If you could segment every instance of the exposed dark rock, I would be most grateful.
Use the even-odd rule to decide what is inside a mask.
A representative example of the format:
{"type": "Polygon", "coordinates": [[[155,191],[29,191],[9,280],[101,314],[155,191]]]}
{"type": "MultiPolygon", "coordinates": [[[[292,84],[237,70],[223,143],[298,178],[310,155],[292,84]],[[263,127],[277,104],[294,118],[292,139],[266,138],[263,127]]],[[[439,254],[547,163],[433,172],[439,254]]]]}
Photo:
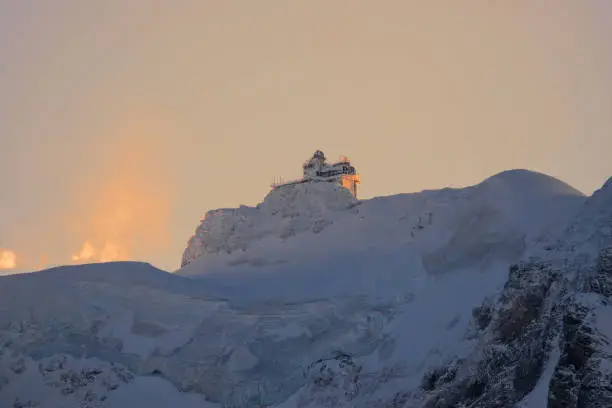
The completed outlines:
{"type": "Polygon", "coordinates": [[[473,324],[488,341],[481,349],[477,358],[456,363],[452,370],[453,375],[447,375],[442,381],[445,367],[428,373],[423,380],[421,388],[430,392],[423,406],[429,408],[448,408],[462,406],[474,408],[510,407],[519,401],[533,389],[537,383],[560,330],[562,311],[556,302],[564,292],[565,283],[558,270],[548,263],[537,261],[520,263],[510,268],[508,280],[495,305],[488,299],[473,311],[473,324]]]}
{"type": "Polygon", "coordinates": [[[348,401],[352,400],[359,395],[361,386],[360,373],[361,375],[362,366],[356,363],[351,355],[343,352],[337,352],[332,357],[319,359],[310,364],[306,372],[304,373],[307,380],[307,386],[310,390],[309,394],[319,403],[323,403],[333,406],[337,406],[341,405],[342,401],[348,401]]]}
{"type": "Polygon", "coordinates": [[[563,321],[563,334],[561,346],[562,353],[550,384],[549,399],[548,404],[550,408],[607,408],[612,407],[612,376],[610,365],[612,358],[608,351],[610,340],[597,331],[596,317],[600,310],[608,305],[610,293],[610,277],[612,269],[612,252],[609,247],[600,252],[597,262],[591,275],[586,277],[586,282],[584,286],[584,293],[577,293],[569,299],[563,321]]]}
{"type": "Polygon", "coordinates": [[[611,296],[612,298],[612,248],[607,248],[602,250],[598,258],[595,274],[590,278],[588,286],[589,291],[602,295],[606,298],[604,301],[608,301],[611,296]]]}
{"type": "Polygon", "coordinates": [[[472,316],[474,320],[477,324],[478,330],[485,330],[488,326],[492,319],[492,313],[493,311],[491,305],[487,303],[483,303],[483,304],[473,309],[472,316]]]}
{"type": "Polygon", "coordinates": [[[554,347],[560,350],[559,361],[549,362],[556,365],[549,385],[548,408],[612,408],[612,357],[609,352],[610,340],[598,331],[596,316],[609,304],[612,279],[612,249],[603,249],[595,261],[590,263],[581,258],[576,262],[551,263],[534,260],[510,267],[508,280],[493,307],[489,299],[473,311],[473,325],[478,331],[484,345],[471,359],[457,363],[457,371],[452,364],[428,372],[422,380],[422,388],[427,393],[422,407],[433,408],[468,407],[473,408],[512,407],[536,387],[554,347]],[[456,374],[448,381],[441,381],[442,377],[451,366],[456,374]]]}
{"type": "Polygon", "coordinates": [[[26,401],[22,401],[18,398],[14,401],[13,406],[13,408],[35,408],[39,406],[36,402],[30,400],[26,401]]]}
{"type": "Polygon", "coordinates": [[[444,384],[452,381],[455,379],[457,372],[457,368],[454,366],[443,367],[434,369],[427,373],[423,378],[421,387],[426,391],[430,391],[444,384]]]}

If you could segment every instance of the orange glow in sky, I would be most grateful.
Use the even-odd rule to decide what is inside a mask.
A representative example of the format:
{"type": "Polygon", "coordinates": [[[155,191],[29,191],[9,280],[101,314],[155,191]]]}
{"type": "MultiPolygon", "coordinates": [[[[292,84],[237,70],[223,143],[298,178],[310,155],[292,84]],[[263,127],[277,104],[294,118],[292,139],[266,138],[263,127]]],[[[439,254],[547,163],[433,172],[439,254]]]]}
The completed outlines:
{"type": "Polygon", "coordinates": [[[0,269],[14,269],[16,266],[17,262],[17,258],[16,254],[12,251],[8,250],[0,250],[0,269]]]}
{"type": "Polygon", "coordinates": [[[473,185],[503,170],[522,168],[550,174],[590,195],[612,174],[609,153],[612,149],[612,9],[610,1],[541,0],[537,1],[350,1],[185,1],[178,7],[171,0],[107,0],[103,12],[86,1],[59,0],[51,1],[0,1],[0,90],[0,184],[5,193],[0,200],[1,242],[18,255],[16,271],[72,263],[88,241],[97,260],[130,257],[171,271],[178,267],[185,244],[207,210],[259,204],[268,192],[270,178],[294,175],[303,159],[316,150],[349,156],[365,181],[358,186],[360,199],[422,190],[473,185]]]}
{"type": "Polygon", "coordinates": [[[129,254],[127,250],[109,242],[105,243],[98,251],[89,241],[85,241],[82,247],[78,253],[72,256],[72,261],[76,263],[108,262],[126,260],[130,259],[129,254]]]}
{"type": "Polygon", "coordinates": [[[78,263],[115,261],[137,259],[144,256],[134,251],[150,252],[162,249],[169,241],[168,222],[172,195],[159,164],[163,158],[163,148],[154,143],[150,136],[156,133],[155,120],[147,116],[143,117],[136,115],[125,118],[116,128],[108,131],[105,136],[106,159],[96,166],[92,174],[84,174],[76,202],[78,207],[72,210],[68,218],[74,236],[81,237],[79,247],[72,256],[72,261],[78,263]]]}
{"type": "Polygon", "coordinates": [[[89,143],[89,149],[96,154],[89,157],[87,165],[82,165],[70,175],[73,179],[64,195],[68,199],[63,206],[54,208],[42,222],[48,230],[48,235],[42,236],[32,233],[31,228],[25,225],[19,238],[29,246],[23,257],[20,249],[19,266],[14,252],[0,250],[0,269],[36,270],[58,265],[147,259],[148,254],[162,253],[170,245],[170,215],[175,194],[172,188],[171,175],[165,165],[169,149],[165,142],[172,139],[159,136],[170,133],[164,124],[160,114],[131,108],[115,118],[113,124],[96,132],[95,143],[89,143]]]}
{"type": "Polygon", "coordinates": [[[78,254],[72,256],[72,260],[75,261],[89,261],[93,258],[94,252],[93,246],[88,242],[90,241],[86,241],[81,249],[78,254]]]}

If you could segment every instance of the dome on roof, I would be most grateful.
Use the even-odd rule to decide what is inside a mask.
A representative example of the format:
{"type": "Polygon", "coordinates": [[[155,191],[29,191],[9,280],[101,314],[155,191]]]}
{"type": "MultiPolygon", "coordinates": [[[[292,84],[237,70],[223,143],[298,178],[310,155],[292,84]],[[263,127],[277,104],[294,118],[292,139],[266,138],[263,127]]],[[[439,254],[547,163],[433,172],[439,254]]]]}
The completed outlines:
{"type": "Polygon", "coordinates": [[[321,150],[318,150],[313,154],[313,158],[325,161],[326,159],[324,154],[321,150]]]}

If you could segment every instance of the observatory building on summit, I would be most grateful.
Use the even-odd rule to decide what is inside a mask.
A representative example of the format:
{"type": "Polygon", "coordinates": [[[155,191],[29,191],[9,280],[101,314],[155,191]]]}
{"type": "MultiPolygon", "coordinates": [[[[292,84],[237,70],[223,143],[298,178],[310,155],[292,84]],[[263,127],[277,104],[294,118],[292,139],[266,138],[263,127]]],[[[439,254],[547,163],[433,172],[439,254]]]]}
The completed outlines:
{"type": "Polygon", "coordinates": [[[357,198],[357,186],[360,182],[360,176],[352,165],[347,157],[342,156],[339,161],[332,164],[327,164],[325,155],[322,151],[317,150],[310,159],[303,164],[303,177],[298,179],[286,182],[282,181],[276,182],[272,184],[271,188],[277,188],[290,185],[308,182],[335,182],[346,188],[357,198]]]}

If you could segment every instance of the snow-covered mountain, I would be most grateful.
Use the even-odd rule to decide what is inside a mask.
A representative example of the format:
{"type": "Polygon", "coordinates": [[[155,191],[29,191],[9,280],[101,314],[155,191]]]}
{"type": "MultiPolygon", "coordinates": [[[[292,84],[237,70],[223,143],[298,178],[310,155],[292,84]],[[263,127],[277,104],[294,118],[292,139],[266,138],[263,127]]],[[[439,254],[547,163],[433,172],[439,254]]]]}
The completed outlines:
{"type": "Polygon", "coordinates": [[[562,182],[542,174],[523,170],[502,172],[470,188],[436,190],[356,201],[348,191],[332,183],[316,183],[292,185],[271,191],[260,206],[211,211],[206,215],[190,240],[183,256],[183,265],[178,274],[207,280],[209,287],[216,286],[225,297],[240,301],[257,298],[293,301],[361,293],[368,296],[402,296],[417,289],[427,281],[457,270],[482,271],[516,262],[527,248],[544,233],[551,233],[568,219],[585,200],[584,195],[562,182]],[[256,286],[257,290],[244,290],[256,286]]]}
{"type": "Polygon", "coordinates": [[[358,201],[347,191],[331,183],[305,183],[273,190],[259,206],[209,211],[187,245],[181,269],[171,274],[140,263],[116,263],[57,268],[41,272],[0,278],[0,406],[56,407],[102,406],[261,407],[542,407],[612,407],[611,366],[612,313],[608,305],[612,291],[612,179],[588,199],[564,183],[542,174],[516,169],[498,174],[470,188],[429,191],[358,201]]]}

